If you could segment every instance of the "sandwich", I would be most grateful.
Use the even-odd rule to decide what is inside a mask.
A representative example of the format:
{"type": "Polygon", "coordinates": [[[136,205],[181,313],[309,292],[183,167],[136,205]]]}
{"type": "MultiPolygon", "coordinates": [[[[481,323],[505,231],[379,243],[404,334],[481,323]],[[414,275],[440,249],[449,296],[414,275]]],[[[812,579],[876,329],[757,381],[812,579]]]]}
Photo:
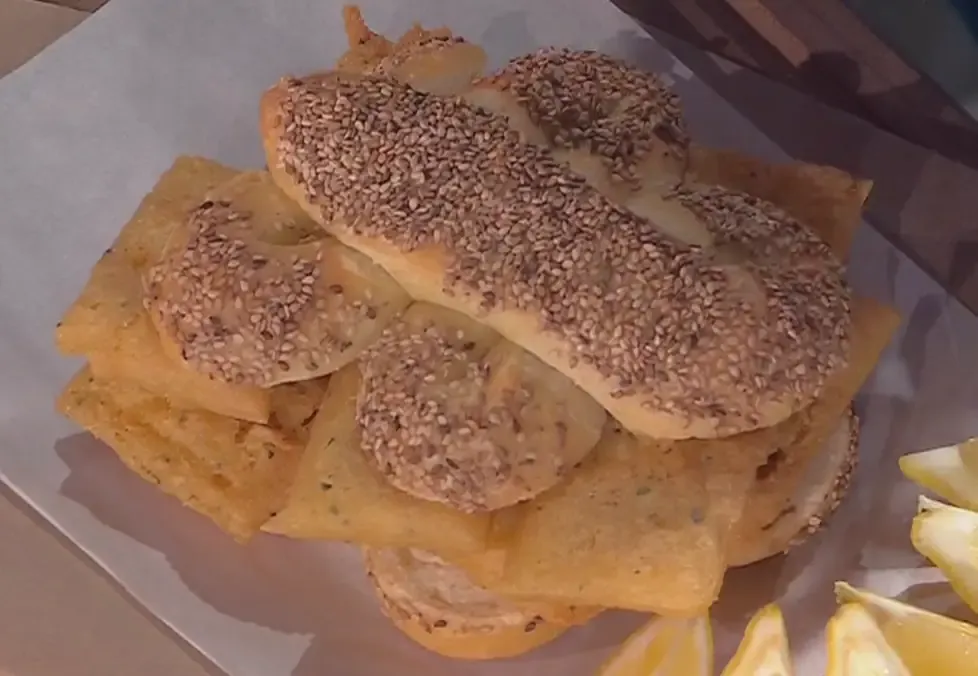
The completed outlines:
{"type": "Polygon", "coordinates": [[[260,532],[357,544],[384,613],[415,642],[448,656],[471,659],[509,657],[539,646],[610,607],[681,616],[699,613],[716,600],[726,570],[780,553],[814,535],[841,503],[857,460],[858,426],[850,402],[878,359],[898,321],[891,309],[853,295],[844,278],[844,258],[869,185],[830,167],[767,164],[692,143],[678,98],[661,78],[598,53],[549,48],[519,58],[487,77],[483,50],[446,30],[415,27],[395,42],[370,30],[354,7],[344,13],[350,47],[333,70],[279,81],[259,102],[267,171],[239,172],[202,158],[182,158],[163,178],[102,260],[57,329],[58,346],[88,361],[59,400],[60,410],[110,445],[129,466],[242,541],[260,532]]]}

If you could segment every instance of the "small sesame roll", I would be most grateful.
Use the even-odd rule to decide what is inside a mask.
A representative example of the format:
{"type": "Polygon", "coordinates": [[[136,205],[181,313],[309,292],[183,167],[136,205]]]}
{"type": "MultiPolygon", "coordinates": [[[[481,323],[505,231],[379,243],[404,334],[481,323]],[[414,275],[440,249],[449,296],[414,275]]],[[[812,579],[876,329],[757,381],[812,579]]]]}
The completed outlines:
{"type": "Polygon", "coordinates": [[[493,511],[527,500],[554,486],[597,445],[606,419],[605,409],[562,374],[479,323],[459,313],[425,303],[416,303],[387,329],[380,340],[365,352],[359,363],[362,375],[357,407],[362,449],[393,486],[423,499],[440,502],[466,512],[493,511]]]}
{"type": "MultiPolygon", "coordinates": [[[[334,371],[353,360],[410,301],[398,285],[368,259],[327,236],[294,246],[267,242],[281,238],[282,226],[253,211],[238,208],[236,201],[206,199],[172,233],[162,259],[146,273],[144,303],[168,351],[189,366],[219,381],[263,387],[314,378],[334,371]]],[[[254,191],[246,199],[256,200],[254,191]]]]}
{"type": "Polygon", "coordinates": [[[388,549],[362,547],[366,573],[376,592],[383,611],[408,637],[430,650],[446,656],[461,659],[497,659],[519,655],[550,641],[571,627],[586,622],[597,614],[596,610],[551,602],[515,600],[504,597],[474,583],[463,570],[430,553],[414,549],[388,549]]]}
{"type": "MultiPolygon", "coordinates": [[[[717,437],[773,425],[814,401],[829,376],[847,364],[850,292],[828,247],[784,211],[750,196],[706,186],[659,186],[643,214],[594,187],[587,174],[574,171],[545,144],[530,143],[507,119],[455,98],[428,95],[392,80],[333,73],[283,81],[263,98],[262,125],[273,178],[332,232],[385,267],[416,298],[454,308],[491,327],[569,377],[633,432],[661,438],[717,437]]],[[[629,180],[627,166],[641,167],[642,151],[621,154],[623,182],[629,180]]],[[[669,112],[670,141],[683,145],[685,131],[669,112]]],[[[605,157],[599,143],[586,156],[605,157]]],[[[566,143],[588,144],[579,133],[566,143]]],[[[644,196],[644,178],[632,192],[644,196]]],[[[617,129],[634,134],[623,120],[617,129]]],[[[598,70],[611,67],[598,58],[598,70]]]]}

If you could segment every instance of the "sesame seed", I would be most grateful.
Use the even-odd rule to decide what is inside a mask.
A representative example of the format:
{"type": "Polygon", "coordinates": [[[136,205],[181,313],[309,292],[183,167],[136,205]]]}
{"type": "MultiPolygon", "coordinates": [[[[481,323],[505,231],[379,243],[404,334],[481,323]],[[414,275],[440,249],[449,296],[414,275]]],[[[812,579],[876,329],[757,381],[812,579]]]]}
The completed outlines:
{"type": "Polygon", "coordinates": [[[485,395],[490,373],[486,362],[460,347],[465,339],[430,322],[421,330],[400,319],[386,328],[382,336],[360,358],[361,384],[358,398],[357,417],[363,450],[394,484],[419,497],[448,503],[466,512],[482,511],[502,506],[493,503],[493,494],[513,478],[515,455],[522,449],[506,441],[513,436],[526,406],[530,403],[530,393],[523,389],[511,389],[490,406],[485,395]]]}
{"type": "MultiPolygon", "coordinates": [[[[685,187],[666,196],[700,217],[718,243],[716,247],[689,246],[668,236],[657,225],[606,199],[543,148],[524,143],[505,120],[453,98],[427,95],[390,80],[332,74],[284,81],[278,153],[285,169],[323,213],[323,219],[362,237],[376,238],[405,252],[438,245],[446,254],[444,293],[478,298],[484,311],[522,310],[540,318],[540,329],[561,339],[572,367],[589,366],[608,380],[615,398],[637,397],[646,409],[691,418],[749,421],[770,401],[787,402],[797,408],[819,394],[826,378],[845,364],[850,330],[849,291],[842,279],[842,268],[822,242],[784,211],[750,196],[717,188],[685,187]]],[[[592,55],[551,73],[551,81],[568,72],[603,73],[609,65],[592,55]]],[[[599,151],[632,166],[642,155],[624,150],[599,151]]],[[[586,129],[591,109],[586,107],[575,118],[586,129]]],[[[593,143],[584,136],[569,134],[567,143],[593,143]]],[[[617,133],[639,135],[646,132],[616,126],[617,133]]],[[[560,118],[542,111],[539,120],[560,118]]]]}
{"type": "Polygon", "coordinates": [[[377,317],[376,307],[353,308],[338,284],[329,284],[330,271],[321,264],[322,248],[339,245],[330,239],[297,246],[261,246],[250,212],[236,209],[227,201],[206,201],[190,213],[185,228],[174,237],[162,260],[147,272],[145,306],[154,313],[163,332],[174,341],[189,366],[213,378],[232,383],[265,386],[309,375],[298,372],[302,368],[313,370],[343,347],[336,337],[343,328],[377,317]]]}
{"type": "Polygon", "coordinates": [[[357,408],[361,447],[369,459],[394,485],[411,494],[471,512],[498,509],[537,495],[559,483],[565,467],[579,461],[597,445],[607,416],[600,405],[552,368],[466,316],[425,303],[416,303],[386,328],[379,341],[365,351],[359,362],[361,377],[357,408]],[[561,425],[574,431],[569,435],[559,431],[561,425]]]}
{"type": "Polygon", "coordinates": [[[685,159],[689,139],[684,122],[679,98],[661,78],[594,51],[579,51],[557,48],[546,48],[510,61],[493,80],[513,93],[532,121],[544,134],[550,144],[557,149],[585,149],[603,160],[609,172],[620,181],[636,184],[636,168],[653,150],[663,144],[677,157],[685,159]]]}

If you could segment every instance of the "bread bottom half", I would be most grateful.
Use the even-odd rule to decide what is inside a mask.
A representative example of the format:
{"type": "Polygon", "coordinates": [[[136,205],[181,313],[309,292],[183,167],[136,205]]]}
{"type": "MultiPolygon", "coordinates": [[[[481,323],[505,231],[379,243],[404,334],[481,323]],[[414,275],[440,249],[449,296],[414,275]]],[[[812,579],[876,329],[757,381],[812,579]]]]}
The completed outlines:
{"type": "Polygon", "coordinates": [[[433,630],[416,619],[390,612],[386,612],[398,629],[413,641],[428,650],[448,658],[464,660],[483,660],[502,659],[522,655],[550,642],[565,632],[571,627],[547,624],[531,632],[526,632],[517,627],[503,627],[491,633],[467,633],[463,631],[433,630]]]}
{"type": "Polygon", "coordinates": [[[849,489],[858,460],[859,424],[857,417],[850,407],[822,446],[799,454],[777,450],[758,471],[757,482],[749,498],[738,526],[728,546],[728,564],[733,567],[745,566],[782,553],[800,544],[821,530],[840,505],[849,489]]]}
{"type": "Polygon", "coordinates": [[[524,654],[555,639],[573,626],[584,623],[598,614],[598,610],[545,602],[513,601],[490,592],[472,582],[464,571],[428,553],[409,549],[377,549],[364,547],[363,551],[367,574],[375,589],[384,612],[405,635],[430,651],[455,659],[478,660],[499,659],[524,654]]]}

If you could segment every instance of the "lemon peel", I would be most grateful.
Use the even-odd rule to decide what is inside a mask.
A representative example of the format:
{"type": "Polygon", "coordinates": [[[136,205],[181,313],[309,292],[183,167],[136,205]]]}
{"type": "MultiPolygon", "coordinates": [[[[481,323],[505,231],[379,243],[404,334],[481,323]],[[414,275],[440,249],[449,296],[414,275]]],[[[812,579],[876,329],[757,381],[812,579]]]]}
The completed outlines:
{"type": "Polygon", "coordinates": [[[654,618],[633,633],[600,670],[598,676],[710,676],[713,672],[713,650],[712,629],[709,617],[705,615],[693,619],[654,618]]]}

